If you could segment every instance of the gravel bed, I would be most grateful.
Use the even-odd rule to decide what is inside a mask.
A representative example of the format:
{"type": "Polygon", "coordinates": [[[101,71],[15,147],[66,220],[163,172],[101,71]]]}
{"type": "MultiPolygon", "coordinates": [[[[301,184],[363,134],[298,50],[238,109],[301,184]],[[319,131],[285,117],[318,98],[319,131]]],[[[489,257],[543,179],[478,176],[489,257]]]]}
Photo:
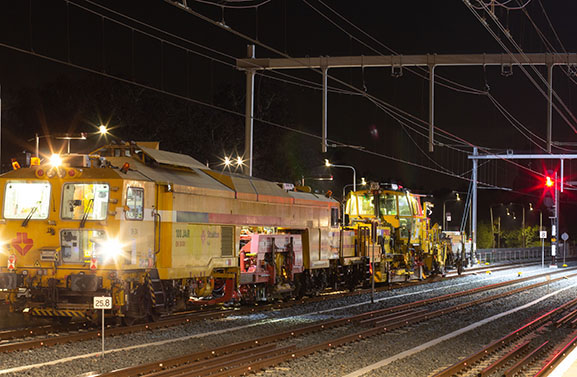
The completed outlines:
{"type": "MultiPolygon", "coordinates": [[[[180,355],[205,349],[267,335],[281,331],[304,326],[316,321],[352,315],[365,311],[368,305],[350,306],[369,301],[370,295],[360,295],[245,316],[233,316],[222,319],[106,339],[106,350],[128,347],[154,342],[168,342],[163,344],[117,352],[107,353],[103,359],[95,355],[85,358],[10,374],[32,376],[67,376],[84,374],[92,371],[103,372],[180,355]],[[202,335],[214,331],[221,332],[207,336],[202,335]],[[325,310],[343,308],[335,311],[325,310]]],[[[437,334],[450,332],[488,315],[519,305],[520,300],[531,301],[532,293],[518,295],[484,305],[482,310],[475,308],[452,314],[449,322],[445,316],[424,324],[386,334],[288,363],[266,372],[266,376],[338,376],[415,346],[438,336],[437,334]]],[[[530,266],[513,271],[465,276],[460,279],[402,288],[375,294],[376,303],[371,308],[388,307],[426,298],[468,289],[484,284],[489,284],[512,279],[521,271],[523,277],[539,274],[542,270],[530,266]]],[[[101,349],[100,341],[89,341],[66,345],[9,354],[0,354],[0,364],[3,369],[40,363],[78,355],[97,354],[101,349]]],[[[504,335],[503,325],[489,324],[498,328],[480,332],[482,336],[475,335],[457,348],[464,357],[492,339],[504,335]]],[[[350,326],[315,334],[297,341],[300,347],[359,330],[350,326]]],[[[434,357],[434,364],[445,365],[454,363],[457,357],[451,345],[461,342],[460,338],[454,338],[447,346],[443,344],[434,347],[435,351],[445,346],[449,350],[434,357]]],[[[391,374],[386,369],[373,375],[422,376],[422,369],[416,369],[414,374],[399,371],[391,374]]],[[[548,302],[530,308],[523,312],[523,319],[552,304],[548,302]]],[[[521,320],[516,314],[499,320],[518,326],[521,320]]],[[[401,360],[399,368],[407,364],[422,368],[426,364],[401,360]]],[[[427,350],[422,358],[430,363],[431,350],[427,350]]],[[[566,281],[551,284],[550,290],[567,283],[566,281]]],[[[547,287],[533,291],[542,293],[547,287]]],[[[436,366],[432,365],[428,369],[434,370],[436,366]]],[[[522,284],[531,284],[536,281],[531,281],[522,284]]],[[[460,300],[472,300],[468,297],[460,300]]]]}
{"type": "MultiPolygon", "coordinates": [[[[258,374],[269,376],[342,376],[433,340],[443,335],[475,323],[483,319],[517,307],[534,300],[558,289],[577,283],[577,278],[552,284],[548,287],[539,288],[482,305],[482,307],[474,307],[429,321],[387,333],[328,352],[320,352],[309,357],[283,364],[281,368],[275,368],[258,374]]],[[[385,366],[365,374],[362,376],[390,376],[419,377],[432,375],[477,351],[486,345],[500,338],[553,307],[575,298],[574,290],[570,289],[526,309],[503,317],[459,336],[447,340],[408,357],[404,357],[385,366]]]]}

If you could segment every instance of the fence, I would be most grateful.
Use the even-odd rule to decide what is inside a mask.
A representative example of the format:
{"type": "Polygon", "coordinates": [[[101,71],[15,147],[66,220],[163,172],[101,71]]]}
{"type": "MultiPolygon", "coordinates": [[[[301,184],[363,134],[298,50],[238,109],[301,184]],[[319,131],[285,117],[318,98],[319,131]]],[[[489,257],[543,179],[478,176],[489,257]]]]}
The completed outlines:
{"type": "MultiPolygon", "coordinates": [[[[546,263],[551,261],[551,246],[545,246],[543,250],[542,247],[520,248],[505,248],[483,249],[477,249],[476,255],[480,264],[488,263],[492,263],[512,261],[524,261],[522,260],[532,261],[541,260],[543,252],[546,263]]],[[[556,262],[562,262],[564,258],[572,257],[576,256],[577,249],[568,244],[564,246],[561,242],[556,253],[556,262]]]]}

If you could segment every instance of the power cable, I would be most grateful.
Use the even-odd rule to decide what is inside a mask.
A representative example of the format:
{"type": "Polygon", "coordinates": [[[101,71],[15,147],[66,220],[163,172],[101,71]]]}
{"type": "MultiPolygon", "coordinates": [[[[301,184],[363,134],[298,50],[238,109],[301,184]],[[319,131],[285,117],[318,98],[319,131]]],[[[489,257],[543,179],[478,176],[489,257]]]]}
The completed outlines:
{"type": "MultiPolygon", "coordinates": [[[[317,1],[351,26],[394,55],[400,56],[400,54],[387,46],[357,26],[321,0],[317,1]]],[[[308,6],[340,30],[351,38],[379,55],[382,55],[382,53],[363,41],[349,33],[343,28],[306,0],[301,0],[308,6]]],[[[485,95],[486,93],[480,90],[473,88],[464,85],[450,80],[437,74],[435,77],[448,82],[459,87],[455,87],[439,82],[438,84],[451,90],[464,93],[478,95],[485,95]]],[[[428,81],[429,77],[425,74],[421,74],[412,69],[407,67],[406,70],[428,81]]],[[[428,72],[422,67],[416,67],[426,73],[428,72]]]]}
{"type": "MultiPolygon", "coordinates": [[[[223,25],[216,21],[193,10],[174,0],[164,0],[168,3],[179,8],[196,17],[248,41],[286,58],[298,62],[304,66],[302,67],[307,67],[306,63],[301,62],[297,59],[293,58],[279,50],[240,32],[228,26],[223,25]]],[[[424,122],[419,118],[401,109],[395,107],[367,93],[366,92],[365,97],[375,99],[373,100],[378,101],[389,108],[408,116],[419,121],[424,122]]],[[[361,89],[354,86],[332,76],[328,75],[327,76],[338,83],[358,92],[362,93],[361,89]]],[[[458,140],[471,147],[475,147],[473,144],[447,131],[437,127],[437,130],[450,136],[458,140]]],[[[502,159],[511,164],[540,176],[544,176],[544,174],[534,171],[518,163],[508,159],[502,159]]],[[[309,68],[313,71],[322,74],[322,72],[317,69],[309,68]]],[[[365,153],[369,153],[371,151],[364,151],[365,153]]]]}
{"type": "MultiPolygon", "coordinates": [[[[154,39],[185,51],[232,68],[236,69],[236,64],[230,63],[226,61],[183,46],[157,36],[118,20],[110,17],[70,0],[65,0],[68,6],[69,4],[93,14],[104,18],[108,21],[121,25],[133,31],[135,31],[154,39]]],[[[184,38],[133,18],[89,0],[81,0],[87,3],[130,21],[185,43],[196,46],[221,56],[235,61],[236,57],[222,52],[218,50],[184,38]]],[[[322,85],[294,76],[282,72],[274,71],[262,73],[258,72],[259,75],[266,75],[268,78],[294,85],[316,90],[322,90],[322,85]],[[284,79],[268,75],[272,73],[286,78],[284,79]],[[291,80],[304,82],[306,84],[302,84],[291,80]]],[[[355,95],[355,93],[338,88],[332,87],[326,88],[333,93],[355,95]]]]}
{"type": "MultiPolygon", "coordinates": [[[[326,4],[321,0],[317,0],[333,13],[367,37],[392,53],[398,55],[398,53],[382,43],[371,35],[360,28],[326,4]]],[[[351,35],[318,9],[311,4],[306,0],[302,1],[314,10],[332,24],[348,35],[351,35]]],[[[444,85],[447,88],[470,94],[478,94],[489,95],[489,87],[487,84],[485,76],[485,92],[477,90],[472,93],[473,88],[465,87],[470,90],[462,90],[444,85]]],[[[356,37],[350,36],[361,44],[379,54],[380,52],[356,37]]],[[[497,101],[493,96],[490,101],[496,106],[498,104],[501,108],[505,107],[497,101]]],[[[424,79],[429,80],[427,76],[422,75],[409,69],[407,70],[424,79]]],[[[522,133],[530,142],[535,143],[532,139],[520,131],[518,127],[514,127],[522,133]]],[[[451,83],[464,87],[462,84],[451,81],[451,83]]],[[[540,148],[544,150],[543,146],[537,145],[540,148]]],[[[440,76],[435,76],[446,80],[448,80],[440,76]]],[[[521,124],[521,128],[526,128],[521,124]]],[[[422,67],[421,70],[425,71],[422,67]]],[[[503,112],[500,108],[499,111],[503,112]]]]}
{"type": "MultiPolygon", "coordinates": [[[[167,91],[116,76],[55,58],[13,46],[0,42],[0,46],[9,49],[32,56],[68,66],[77,69],[132,85],[176,98],[190,102],[244,118],[245,114],[228,109],[167,91]]],[[[471,178],[466,178],[454,173],[428,167],[423,165],[384,154],[368,150],[362,150],[361,152],[391,160],[400,163],[416,167],[455,178],[469,181],[471,178]]],[[[258,118],[252,118],[256,121],[305,136],[321,140],[321,137],[307,132],[296,129],[274,122],[258,118]]],[[[332,139],[328,139],[328,141],[335,144],[344,146],[349,144],[332,139]]],[[[491,187],[492,185],[482,182],[478,183],[491,187]]]]}
{"type": "Polygon", "coordinates": [[[221,8],[234,9],[257,9],[262,6],[272,1],[273,0],[264,0],[260,3],[252,5],[224,5],[227,3],[236,3],[233,1],[226,1],[223,3],[215,3],[210,1],[202,0],[194,0],[195,2],[200,3],[206,4],[221,8]]]}
{"type": "MultiPolygon", "coordinates": [[[[502,47],[515,61],[523,72],[531,82],[545,98],[549,98],[547,94],[518,60],[504,43],[494,32],[488,24],[475,10],[469,0],[463,0],[466,5],[486,29],[502,47]]],[[[521,48],[515,41],[507,30],[502,25],[494,13],[490,11],[487,7],[483,5],[485,11],[493,20],[500,30],[504,33],[515,48],[524,58],[527,63],[529,60],[521,48]]],[[[553,88],[549,88],[549,85],[547,81],[536,68],[533,64],[529,64],[530,67],[545,85],[545,86],[551,90],[554,96],[561,104],[565,110],[573,119],[577,124],[577,119],[569,109],[553,88]]],[[[577,129],[560,110],[554,102],[553,106],[557,112],[565,121],[570,128],[577,134],[577,129]]]]}

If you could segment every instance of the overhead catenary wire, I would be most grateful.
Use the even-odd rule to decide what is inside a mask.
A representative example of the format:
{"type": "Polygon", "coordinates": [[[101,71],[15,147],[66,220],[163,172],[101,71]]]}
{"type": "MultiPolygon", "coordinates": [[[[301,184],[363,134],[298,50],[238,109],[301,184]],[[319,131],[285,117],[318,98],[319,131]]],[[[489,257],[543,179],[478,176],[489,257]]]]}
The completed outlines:
{"type": "MultiPolygon", "coordinates": [[[[523,8],[523,12],[534,28],[537,34],[549,52],[557,53],[557,50],[554,46],[548,39],[533,19],[527,10],[523,8]]],[[[549,26],[557,40],[562,50],[566,54],[567,52],[555,29],[548,16],[541,2],[538,2],[541,7],[542,12],[549,24],[549,26]]],[[[575,74],[570,72],[570,67],[566,66],[561,66],[562,72],[575,84],[577,84],[577,80],[574,78],[575,74]]]]}
{"type": "MultiPolygon", "coordinates": [[[[547,94],[529,73],[525,67],[518,61],[511,51],[492,29],[486,21],[485,19],[480,16],[472,5],[469,0],[463,0],[465,4],[485,28],[501,46],[515,61],[519,66],[521,70],[542,95],[546,98],[548,98],[547,94]]],[[[506,30],[500,22],[494,13],[490,11],[487,7],[483,5],[485,11],[491,18],[499,28],[507,37],[520,54],[528,61],[523,51],[506,30]]],[[[577,133],[577,129],[575,126],[558,107],[554,102],[552,106],[566,123],[573,131],[575,133],[577,133]]],[[[577,124],[577,120],[571,111],[567,107],[564,102],[552,88],[550,88],[554,96],[577,124]]],[[[533,64],[528,64],[536,74],[539,79],[544,83],[548,89],[549,85],[547,81],[536,68],[533,64]]]]}
{"type": "Polygon", "coordinates": [[[487,3],[482,0],[477,0],[478,3],[483,4],[480,6],[471,5],[476,9],[483,9],[484,6],[499,7],[501,7],[508,10],[520,10],[525,8],[531,1],[532,0],[527,0],[524,4],[517,6],[510,6],[506,5],[508,4],[513,0],[509,0],[502,2],[491,0],[487,3]]]}
{"type": "MultiPolygon", "coordinates": [[[[214,108],[218,110],[223,111],[240,116],[245,116],[243,114],[224,108],[196,100],[161,89],[155,88],[154,87],[118,77],[92,69],[84,67],[68,62],[30,51],[12,46],[2,43],[2,46],[35,56],[50,60],[56,62],[99,75],[134,85],[168,95],[188,101],[214,108]]],[[[400,162],[405,163],[444,174],[452,176],[456,178],[462,178],[455,175],[448,174],[437,169],[426,167],[400,159],[370,151],[365,152],[368,153],[373,154],[400,162]]],[[[275,123],[260,119],[256,119],[257,121],[282,128],[290,131],[297,132],[304,135],[320,139],[318,136],[275,123]]],[[[417,120],[419,119],[411,115],[412,114],[406,114],[417,120]]],[[[330,142],[338,142],[332,140],[330,142]]]]}
{"type": "MultiPolygon", "coordinates": [[[[394,55],[399,55],[399,53],[384,44],[357,26],[321,0],[317,0],[324,6],[348,24],[394,55]]],[[[306,0],[302,0],[304,3],[329,22],[351,38],[376,53],[382,56],[381,52],[348,32],[343,28],[306,0]]],[[[478,95],[485,95],[485,92],[477,89],[466,86],[448,79],[440,75],[436,75],[437,78],[446,81],[455,86],[451,86],[443,83],[437,83],[440,85],[452,90],[464,93],[478,95]]],[[[426,74],[422,74],[410,68],[406,68],[406,70],[428,81],[429,78],[426,74]]],[[[420,67],[416,68],[426,73],[426,69],[420,67]]]]}
{"type": "MultiPolygon", "coordinates": [[[[488,90],[484,92],[478,90],[472,94],[484,94],[488,96],[493,104],[516,129],[526,138],[532,143],[542,150],[546,150],[542,146],[535,142],[533,138],[536,138],[544,143],[546,142],[544,139],[539,137],[527,128],[507,111],[504,106],[497,101],[495,97],[490,94],[488,90]],[[515,120],[516,124],[511,121],[511,118],[515,120]],[[533,137],[526,134],[530,133],[533,137]]],[[[377,39],[357,26],[321,0],[317,1],[322,4],[341,19],[378,44],[392,53],[396,54],[398,53],[382,43],[377,39]]],[[[304,0],[302,1],[335,26],[348,35],[350,34],[308,1],[304,0]]],[[[366,47],[380,54],[380,52],[356,37],[350,36],[366,47]]],[[[428,81],[429,78],[416,72],[412,72],[428,81]]],[[[455,83],[457,84],[462,86],[460,83],[455,83]]],[[[470,93],[469,91],[465,91],[466,93],[470,93]]]]}
{"type": "MultiPolygon", "coordinates": [[[[216,58],[212,57],[173,43],[167,40],[163,39],[122,22],[111,18],[84,6],[67,0],[67,3],[89,12],[126,27],[160,41],[174,46],[178,48],[182,48],[187,51],[228,66],[236,68],[235,65],[216,58]]],[[[159,32],[184,42],[192,44],[231,59],[235,59],[235,57],[209,47],[207,47],[179,36],[147,24],[111,9],[103,6],[90,0],[84,0],[85,2],[110,12],[116,15],[127,19],[140,25],[148,27],[157,32],[159,32]]],[[[311,89],[322,90],[322,85],[314,82],[290,75],[285,74],[277,71],[271,71],[289,78],[285,79],[267,75],[267,72],[259,74],[275,80],[311,89]],[[305,83],[305,84],[292,81],[297,80],[305,83]]],[[[344,94],[363,97],[364,93],[355,92],[329,86],[327,89],[333,93],[344,94]]],[[[449,136],[440,134],[444,138],[446,138],[451,141],[457,141],[449,136]]],[[[370,97],[369,100],[374,101],[370,97]]]]}
{"type": "MultiPolygon", "coordinates": [[[[379,45],[395,55],[398,55],[398,53],[381,42],[379,40],[363,30],[321,0],[316,0],[348,24],[379,45]]],[[[436,75],[437,78],[444,79],[467,90],[463,90],[446,85],[442,85],[450,89],[470,94],[477,94],[489,96],[490,94],[487,85],[485,91],[477,90],[449,80],[441,76],[436,75]]],[[[348,35],[350,34],[308,1],[307,0],[303,0],[303,2],[336,27],[348,35]]],[[[501,113],[504,106],[493,96],[491,96],[490,101],[501,113]]],[[[527,129],[518,121],[519,126],[514,126],[520,133],[532,143],[536,144],[534,140],[519,129],[519,127],[527,129]]],[[[352,36],[350,37],[353,38],[364,46],[379,54],[380,52],[356,37],[352,36]]],[[[426,80],[430,80],[428,76],[420,74],[408,68],[407,70],[426,80]]],[[[418,67],[424,72],[426,72],[424,68],[418,67]]],[[[542,150],[543,146],[536,145],[542,150]]],[[[545,143],[547,142],[543,139],[541,139],[545,143]]]]}
{"type": "MultiPolygon", "coordinates": [[[[156,31],[177,39],[184,42],[189,43],[208,50],[215,53],[220,54],[231,59],[235,59],[235,57],[226,54],[212,48],[207,47],[200,44],[170,33],[127,16],[109,8],[103,6],[90,0],[84,0],[85,2],[110,12],[118,16],[123,17],[131,21],[150,28],[156,31]]],[[[313,82],[279,72],[274,72],[290,78],[288,79],[283,79],[276,77],[266,76],[275,80],[314,89],[321,90],[321,85],[313,82]],[[307,84],[297,83],[290,80],[297,80],[308,83],[307,84]]],[[[172,43],[154,35],[147,33],[114,19],[107,17],[110,21],[118,23],[133,30],[136,30],[152,38],[156,38],[162,42],[172,43]]],[[[360,96],[365,93],[357,93],[329,86],[328,90],[335,93],[360,96]]],[[[99,16],[103,16],[102,14],[73,2],[71,3],[76,6],[99,16]]],[[[231,64],[205,55],[200,54],[202,56],[229,66],[233,66],[231,64]]],[[[199,54],[195,51],[187,49],[188,51],[199,54]]],[[[186,49],[185,47],[175,45],[177,47],[186,49]]],[[[439,134],[445,137],[451,138],[450,136],[439,134]]],[[[374,101],[374,99],[369,98],[369,100],[374,101]]]]}
{"type": "MultiPolygon", "coordinates": [[[[132,85],[183,100],[207,107],[233,115],[243,117],[246,115],[233,110],[225,108],[161,89],[140,83],[107,73],[68,62],[32,51],[9,45],[0,41],[0,47],[7,48],[22,53],[47,60],[111,79],[117,80],[132,85]]],[[[361,150],[360,152],[384,158],[396,162],[452,177],[458,179],[469,181],[471,178],[462,177],[458,174],[433,168],[385,154],[368,150],[361,150]]],[[[279,128],[305,136],[321,140],[320,136],[277,123],[255,117],[254,120],[265,124],[279,128]]],[[[328,139],[329,142],[339,145],[348,145],[347,143],[332,139],[328,139]]],[[[490,183],[479,182],[479,184],[492,187],[490,183]]]]}
{"type": "MultiPolygon", "coordinates": [[[[251,38],[235,30],[234,31],[227,25],[225,26],[218,22],[214,21],[207,17],[203,16],[199,14],[200,18],[212,23],[217,26],[222,28],[245,39],[253,41],[253,43],[258,44],[270,50],[283,55],[283,54],[270,47],[251,38]]],[[[428,124],[424,121],[408,113],[374,97],[366,93],[365,92],[364,96],[373,100],[381,102],[383,105],[387,106],[392,110],[399,112],[408,116],[418,121],[428,124]]],[[[438,128],[438,131],[447,134],[447,136],[453,137],[456,140],[460,140],[466,145],[472,146],[472,144],[442,129],[438,128]]],[[[359,89],[338,79],[332,78],[341,84],[359,92],[359,89]]],[[[512,161],[506,161],[520,167],[529,170],[527,168],[512,161]]],[[[169,3],[173,3],[172,1],[166,0],[169,3]]],[[[539,174],[538,171],[534,173],[539,174]]],[[[190,9],[184,9],[190,11],[190,9]]],[[[176,3],[179,5],[181,3],[176,3]]]]}
{"type": "MultiPolygon", "coordinates": [[[[165,2],[182,9],[188,13],[217,27],[229,32],[254,44],[262,47],[281,56],[299,63],[306,67],[306,65],[296,59],[291,57],[275,48],[268,45],[232,28],[227,25],[223,25],[216,21],[195,11],[179,2],[174,0],[165,0],[165,2]]],[[[428,124],[428,123],[413,115],[401,109],[395,107],[365,92],[365,97],[375,99],[373,100],[378,101],[389,108],[397,111],[423,123],[428,124]]],[[[512,160],[503,158],[503,160],[524,170],[529,171],[538,176],[544,176],[544,174],[533,170],[512,160]]],[[[330,78],[338,83],[361,93],[363,93],[362,90],[333,76],[327,75],[330,78]]],[[[474,148],[474,145],[466,140],[438,127],[438,131],[451,136],[469,146],[474,148]]],[[[321,70],[310,68],[313,71],[322,74],[321,70]]],[[[368,153],[371,151],[365,150],[362,152],[368,153]]],[[[481,149],[481,151],[488,153],[488,152],[481,149]]]]}
{"type": "MultiPolygon", "coordinates": [[[[123,17],[131,21],[144,26],[149,27],[157,32],[163,33],[184,42],[190,43],[197,46],[208,49],[210,51],[232,59],[236,58],[217,50],[210,48],[189,40],[144,23],[140,21],[103,6],[90,0],[84,0],[85,2],[110,12],[118,16],[123,17]]],[[[142,33],[152,38],[154,38],[164,43],[168,43],[196,54],[220,63],[233,67],[235,66],[226,62],[186,48],[175,44],[171,42],[141,30],[101,14],[93,10],[71,1],[71,4],[89,12],[108,19],[109,20],[142,33]]],[[[313,82],[279,72],[274,71],[291,79],[283,79],[276,77],[271,77],[263,73],[267,77],[280,81],[313,89],[321,90],[321,85],[313,82]],[[292,79],[303,81],[310,85],[295,83],[292,79]]],[[[360,96],[364,95],[364,93],[353,92],[329,86],[329,90],[335,93],[360,96]]],[[[447,138],[451,141],[456,141],[449,136],[440,134],[445,138],[447,138]]],[[[374,99],[369,98],[369,100],[374,101],[374,99]]]]}
{"type": "MultiPolygon", "coordinates": [[[[67,5],[71,5],[103,18],[109,21],[125,27],[133,31],[136,31],[141,34],[185,51],[232,68],[236,70],[236,64],[232,62],[228,62],[221,58],[213,56],[191,49],[155,35],[126,23],[110,17],[73,1],[65,0],[67,5]]],[[[128,16],[90,0],[81,0],[87,3],[130,21],[141,26],[146,27],[157,32],[185,43],[198,47],[222,57],[235,61],[236,57],[215,49],[171,33],[128,16]]],[[[268,72],[258,72],[257,74],[265,76],[271,79],[290,84],[316,90],[322,90],[322,85],[305,79],[282,72],[274,71],[268,72]],[[283,78],[273,76],[274,73],[283,78]]],[[[333,93],[352,95],[360,95],[355,93],[338,88],[330,86],[326,89],[333,93]]]]}
{"type": "Polygon", "coordinates": [[[228,3],[232,4],[239,3],[240,3],[244,4],[245,2],[224,1],[224,2],[217,3],[205,0],[193,0],[194,2],[210,5],[221,8],[234,9],[258,9],[258,8],[271,2],[273,0],[264,0],[256,4],[250,5],[225,5],[228,3]]]}
{"type": "Polygon", "coordinates": [[[536,0],[539,5],[548,23],[551,30],[564,53],[568,53],[567,52],[559,36],[556,31],[556,30],[551,21],[541,1],[542,0],[536,0]]]}

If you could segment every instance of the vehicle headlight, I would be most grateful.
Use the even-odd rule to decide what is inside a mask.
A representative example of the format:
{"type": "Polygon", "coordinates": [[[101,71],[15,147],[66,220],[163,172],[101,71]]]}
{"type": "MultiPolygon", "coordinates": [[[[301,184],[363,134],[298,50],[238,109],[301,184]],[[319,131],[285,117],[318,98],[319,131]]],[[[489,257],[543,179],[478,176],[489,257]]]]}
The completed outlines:
{"type": "Polygon", "coordinates": [[[100,253],[104,258],[104,260],[115,259],[122,255],[123,250],[123,246],[118,239],[111,238],[113,239],[108,239],[100,244],[100,253]]]}

